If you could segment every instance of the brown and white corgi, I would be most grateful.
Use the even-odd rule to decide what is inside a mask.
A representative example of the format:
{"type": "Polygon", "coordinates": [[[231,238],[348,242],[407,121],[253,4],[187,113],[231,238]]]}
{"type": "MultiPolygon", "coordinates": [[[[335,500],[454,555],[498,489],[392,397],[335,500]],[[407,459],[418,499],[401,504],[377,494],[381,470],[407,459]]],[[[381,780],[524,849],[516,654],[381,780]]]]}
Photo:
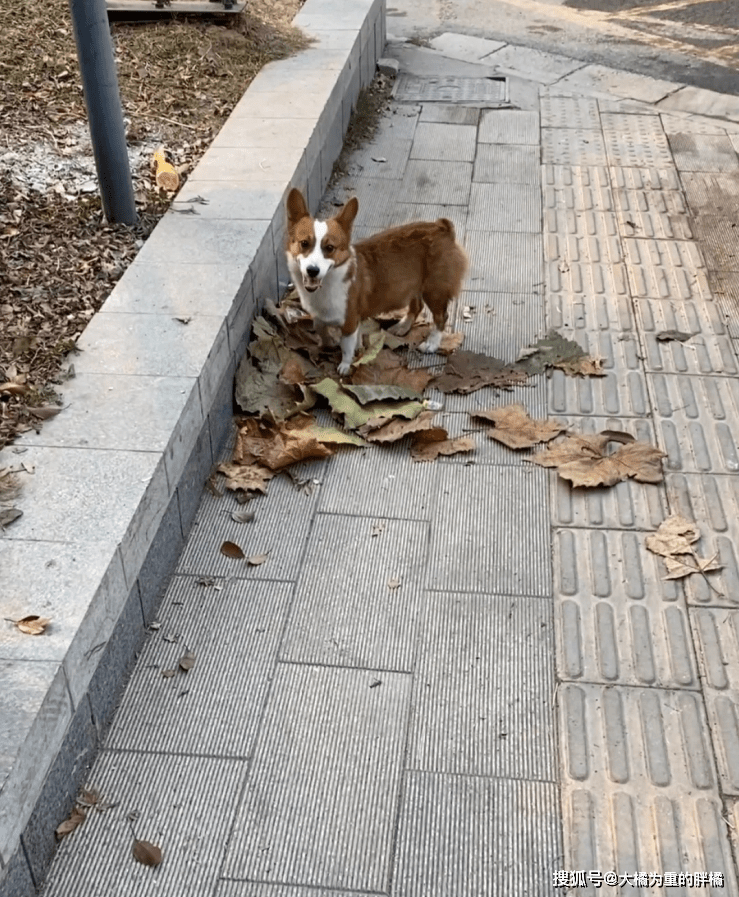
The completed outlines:
{"type": "Polygon", "coordinates": [[[446,323],[449,302],[459,294],[468,263],[466,253],[456,241],[454,226],[448,219],[441,218],[434,222],[409,223],[383,231],[355,244],[351,244],[351,229],[358,210],[358,198],[352,197],[334,217],[323,221],[311,217],[301,192],[294,188],[287,197],[287,263],[303,308],[313,317],[315,326],[324,344],[328,344],[328,326],[340,326],[342,359],[337,371],[343,376],[349,372],[356,349],[361,321],[376,314],[406,308],[409,312],[392,330],[402,336],[410,330],[424,303],[432,312],[434,325],[428,337],[418,348],[428,354],[438,350],[446,323]]]}

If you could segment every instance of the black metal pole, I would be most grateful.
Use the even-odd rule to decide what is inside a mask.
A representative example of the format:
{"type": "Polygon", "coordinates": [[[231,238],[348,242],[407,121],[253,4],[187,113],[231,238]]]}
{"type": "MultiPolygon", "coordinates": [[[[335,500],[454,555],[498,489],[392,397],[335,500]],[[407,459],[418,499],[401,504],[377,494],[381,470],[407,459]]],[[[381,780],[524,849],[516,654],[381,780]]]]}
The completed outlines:
{"type": "Polygon", "coordinates": [[[105,0],[70,0],[70,8],[85,99],[103,209],[108,222],[134,224],[137,219],[130,168],[126,144],[124,124],[105,0]]]}

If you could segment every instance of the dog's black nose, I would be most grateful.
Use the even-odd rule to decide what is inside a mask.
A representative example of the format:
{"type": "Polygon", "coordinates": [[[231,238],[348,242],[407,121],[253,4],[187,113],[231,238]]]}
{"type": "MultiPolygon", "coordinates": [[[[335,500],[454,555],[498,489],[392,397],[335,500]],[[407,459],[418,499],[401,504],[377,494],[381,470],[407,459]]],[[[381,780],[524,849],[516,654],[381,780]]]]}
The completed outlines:
{"type": "Polygon", "coordinates": [[[314,278],[318,276],[320,272],[319,266],[307,266],[306,272],[308,276],[314,278]]]}

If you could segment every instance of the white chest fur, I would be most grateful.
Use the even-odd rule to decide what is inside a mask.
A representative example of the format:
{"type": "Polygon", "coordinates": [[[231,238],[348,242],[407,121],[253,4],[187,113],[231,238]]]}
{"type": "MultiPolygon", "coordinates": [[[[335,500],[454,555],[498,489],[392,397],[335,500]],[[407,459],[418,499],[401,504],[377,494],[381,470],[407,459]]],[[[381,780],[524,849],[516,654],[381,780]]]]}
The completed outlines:
{"type": "Polygon", "coordinates": [[[315,319],[329,325],[342,326],[346,318],[348,296],[351,280],[346,278],[347,272],[347,263],[337,268],[331,268],[324,277],[320,288],[314,292],[308,292],[303,285],[299,262],[288,252],[287,260],[292,279],[298,292],[302,307],[315,319]]]}

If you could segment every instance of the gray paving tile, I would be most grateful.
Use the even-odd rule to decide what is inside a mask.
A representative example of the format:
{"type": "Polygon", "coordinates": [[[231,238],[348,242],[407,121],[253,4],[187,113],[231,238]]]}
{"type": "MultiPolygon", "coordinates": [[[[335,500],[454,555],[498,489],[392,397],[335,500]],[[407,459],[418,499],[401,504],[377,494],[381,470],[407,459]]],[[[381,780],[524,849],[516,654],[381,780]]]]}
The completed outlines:
{"type": "Polygon", "coordinates": [[[540,181],[539,146],[487,144],[478,144],[472,181],[490,183],[539,185],[540,181]]]}
{"type": "Polygon", "coordinates": [[[583,264],[568,261],[564,264],[552,263],[547,266],[548,276],[546,294],[546,305],[547,327],[551,329],[572,329],[576,331],[596,331],[611,330],[615,333],[626,334],[634,331],[634,318],[625,265],[583,264]]]}
{"type": "Polygon", "coordinates": [[[438,500],[431,529],[430,560],[427,587],[434,590],[547,597],[551,589],[551,574],[548,551],[549,537],[549,520],[546,471],[509,467],[442,465],[439,469],[437,484],[438,500]]]}
{"type": "Polygon", "coordinates": [[[610,166],[610,174],[614,188],[619,188],[629,190],[670,190],[677,191],[681,190],[681,181],[677,171],[673,165],[664,168],[645,166],[641,164],[637,167],[623,167],[619,165],[610,166]]]}
{"type": "Polygon", "coordinates": [[[367,178],[388,179],[403,179],[411,151],[413,141],[409,139],[400,139],[389,136],[382,140],[375,140],[367,146],[353,152],[348,167],[349,176],[362,176],[367,178]]]}
{"type": "Polygon", "coordinates": [[[408,768],[428,772],[552,781],[557,779],[553,709],[554,682],[551,603],[538,599],[453,593],[429,593],[423,629],[420,637],[409,745],[408,768]]]}
{"type": "Polygon", "coordinates": [[[544,305],[541,296],[520,293],[482,292],[464,290],[457,302],[450,324],[451,329],[466,334],[462,349],[486,354],[511,362],[517,359],[522,348],[544,335],[545,327],[544,305]]]}
{"type": "Polygon", "coordinates": [[[629,280],[633,296],[660,299],[709,299],[711,296],[703,260],[697,243],[686,241],[635,239],[624,240],[629,280]]]}
{"type": "MultiPolygon", "coordinates": [[[[707,736],[707,725],[703,703],[695,692],[578,684],[563,684],[558,693],[563,764],[562,801],[565,838],[565,868],[591,870],[658,870],[668,873],[698,870],[724,872],[730,893],[737,885],[718,793],[716,771],[707,736]]],[[[590,886],[577,890],[594,897],[601,891],[590,886]]]]}
{"type": "MultiPolygon", "coordinates": [[[[674,164],[667,137],[661,132],[661,128],[633,127],[626,130],[610,130],[605,123],[603,133],[609,164],[613,166],[666,168],[674,164]]],[[[643,116],[622,116],[631,120],[639,120],[649,117],[643,116]]]]}
{"type": "Polygon", "coordinates": [[[334,457],[327,468],[320,494],[319,510],[324,513],[345,514],[373,517],[429,520],[436,492],[435,465],[410,461],[407,444],[402,443],[389,446],[373,446],[334,457]]]}
{"type": "Polygon", "coordinates": [[[564,680],[638,686],[699,689],[700,685],[692,644],[687,609],[680,585],[674,581],[664,581],[663,561],[645,548],[645,533],[609,530],[560,529],[554,539],[556,651],[558,674],[564,680]]]}
{"type": "Polygon", "coordinates": [[[359,203],[359,209],[354,226],[371,228],[375,232],[397,223],[393,217],[393,210],[395,206],[397,193],[401,184],[401,180],[390,180],[378,177],[346,176],[336,190],[331,192],[336,194],[336,201],[323,201],[320,214],[323,219],[337,214],[342,204],[352,196],[356,196],[359,203]]]}
{"type": "Polygon", "coordinates": [[[641,140],[647,140],[654,137],[663,137],[664,133],[659,113],[655,112],[651,114],[641,114],[603,111],[601,106],[601,122],[604,130],[619,132],[641,140]]]}
{"type": "Polygon", "coordinates": [[[492,65],[496,65],[503,71],[512,71],[533,82],[541,82],[545,84],[555,82],[565,75],[580,67],[582,63],[578,60],[574,60],[562,55],[545,52],[532,48],[510,44],[484,57],[483,61],[492,65]]]}
{"type": "Polygon", "coordinates": [[[731,217],[735,215],[739,204],[739,182],[736,177],[728,173],[699,172],[681,172],[681,178],[689,205],[695,214],[706,215],[724,215],[731,217]]]}
{"type": "Polygon", "coordinates": [[[542,239],[540,235],[528,233],[496,233],[470,232],[465,239],[470,262],[466,283],[468,289],[475,291],[487,291],[509,293],[533,293],[543,286],[542,255],[542,239]]]}
{"type": "Polygon", "coordinates": [[[611,212],[591,211],[578,211],[571,209],[557,209],[547,208],[543,214],[545,257],[548,262],[557,262],[559,273],[567,273],[566,269],[571,263],[588,264],[614,265],[624,261],[616,214],[611,212]]]}
{"type": "Polygon", "coordinates": [[[401,807],[396,857],[392,883],[394,897],[421,897],[469,894],[478,897],[495,897],[502,894],[554,895],[551,870],[558,867],[561,855],[560,826],[556,785],[549,783],[411,772],[407,775],[401,807]]]}
{"type": "Polygon", "coordinates": [[[394,822],[400,783],[411,680],[407,675],[287,664],[279,664],[264,721],[224,861],[222,876],[277,883],[288,882],[318,887],[364,891],[386,891],[391,862],[394,822]]]}
{"type": "Polygon", "coordinates": [[[293,662],[411,672],[414,665],[417,622],[421,609],[428,527],[427,523],[321,514],[316,519],[308,542],[304,564],[280,652],[281,659],[293,662]],[[400,584],[390,588],[393,579],[400,584]]]}
{"type": "Polygon", "coordinates": [[[428,122],[422,121],[417,124],[410,157],[414,159],[427,160],[458,161],[473,162],[475,157],[476,127],[472,125],[462,125],[428,122]]]}
{"type": "Polygon", "coordinates": [[[423,103],[418,121],[425,122],[466,125],[477,125],[480,115],[480,108],[454,104],[432,103],[423,103]]]}
{"type": "Polygon", "coordinates": [[[165,764],[159,754],[107,751],[101,754],[91,772],[88,785],[98,790],[112,807],[102,812],[91,811],[86,822],[60,844],[48,877],[45,892],[48,897],[62,897],[81,892],[113,894],[122,892],[149,897],[153,895],[211,894],[215,888],[233,814],[244,780],[246,765],[241,761],[171,755],[165,764]],[[132,853],[133,836],[127,817],[133,810],[139,813],[132,827],[137,837],[160,846],[164,859],[155,872],[134,860],[132,853]]]}
{"type": "Polygon", "coordinates": [[[658,443],[668,456],[664,461],[665,469],[671,471],[707,473],[736,473],[739,469],[739,382],[735,378],[652,373],[646,375],[648,389],[654,412],[658,443]]]}
{"type": "Polygon", "coordinates": [[[432,202],[446,204],[466,205],[468,200],[472,173],[472,163],[460,163],[436,161],[409,160],[398,199],[405,202],[426,203],[432,202]]]}
{"type": "Polygon", "coordinates": [[[736,375],[739,371],[736,357],[726,325],[716,303],[711,301],[677,302],[673,301],[638,298],[635,303],[640,334],[645,348],[645,368],[649,371],[668,373],[736,375]],[[661,341],[656,338],[658,333],[673,330],[694,335],[687,341],[661,341]]]}
{"type": "Polygon", "coordinates": [[[157,618],[162,627],[150,634],[109,732],[106,747],[174,754],[247,758],[255,740],[261,710],[270,682],[293,589],[289,583],[230,581],[218,589],[200,583],[196,577],[175,577],[170,583],[157,618]],[[177,664],[188,649],[196,654],[196,665],[185,674],[177,664]],[[163,678],[163,671],[174,671],[172,678],[163,678]]]}
{"type": "Polygon", "coordinates": [[[243,510],[231,492],[217,497],[205,491],[186,546],[180,558],[177,573],[233,579],[259,579],[293,581],[297,578],[303,551],[316,505],[317,493],[315,487],[311,495],[298,490],[286,476],[280,474],[268,484],[268,496],[258,496],[249,501],[249,510],[255,511],[255,521],[247,525],[237,523],[230,518],[231,511],[243,510]],[[236,542],[247,557],[269,552],[269,560],[260,566],[249,566],[245,560],[237,560],[226,557],[219,550],[225,540],[236,542]],[[290,520],[291,539],[284,539],[285,520],[290,520]]]}
{"type": "Polygon", "coordinates": [[[734,339],[739,338],[739,272],[709,270],[709,281],[711,290],[722,316],[725,321],[728,333],[734,339]]]}
{"type": "Polygon", "coordinates": [[[676,166],[679,171],[726,172],[739,171],[739,159],[729,137],[721,135],[697,135],[686,133],[669,135],[669,142],[674,157],[676,166]]]}
{"type": "Polygon", "coordinates": [[[538,186],[514,183],[472,183],[467,223],[467,231],[500,231],[510,233],[541,233],[542,212],[541,207],[541,192],[538,186]]]}
{"type": "Polygon", "coordinates": [[[665,133],[669,135],[682,133],[724,135],[728,132],[725,125],[729,123],[725,120],[708,118],[700,116],[662,112],[660,116],[665,133]]]}
{"type": "Polygon", "coordinates": [[[539,116],[537,112],[532,111],[497,109],[499,110],[483,110],[477,139],[480,144],[525,144],[539,147],[540,131],[539,116]]]}
{"type": "MultiPolygon", "coordinates": [[[[609,162],[602,132],[593,128],[577,128],[571,122],[569,126],[542,127],[542,163],[575,166],[604,166],[609,162]]],[[[544,124],[544,114],[542,110],[542,116],[544,124]]]]}
{"type": "MultiPolygon", "coordinates": [[[[669,514],[664,489],[630,479],[621,482],[611,487],[574,489],[568,481],[556,476],[551,479],[551,498],[554,525],[614,529],[618,528],[651,530],[656,529],[669,514]]],[[[565,422],[572,432],[580,435],[600,433],[605,429],[628,432],[637,439],[654,445],[656,441],[652,422],[644,418],[610,418],[593,416],[575,417],[562,416],[558,418],[565,422]]]]}
{"type": "Polygon", "coordinates": [[[597,101],[591,98],[550,95],[543,94],[540,101],[541,115],[541,123],[543,128],[576,129],[599,129],[601,125],[597,101]]]}
{"type": "Polygon", "coordinates": [[[571,209],[577,211],[613,211],[615,207],[608,168],[604,166],[579,166],[546,163],[541,166],[544,208],[549,209],[571,209]]]}
{"type": "Polygon", "coordinates": [[[679,513],[696,522],[701,533],[701,540],[695,544],[698,557],[711,558],[717,555],[718,562],[723,565],[723,569],[703,576],[691,575],[683,581],[688,603],[692,605],[735,607],[739,604],[739,563],[736,547],[739,543],[739,487],[734,476],[719,476],[686,474],[671,474],[666,479],[667,494],[673,513],[679,513]]]}
{"type": "Polygon", "coordinates": [[[739,235],[736,228],[736,212],[718,215],[702,214],[694,219],[694,228],[708,263],[710,267],[730,271],[739,271],[739,235]]]}
{"type": "Polygon", "coordinates": [[[711,734],[716,750],[716,758],[723,793],[737,796],[739,790],[739,610],[733,609],[700,607],[690,609],[690,615],[704,687],[704,692],[711,734]]]}

